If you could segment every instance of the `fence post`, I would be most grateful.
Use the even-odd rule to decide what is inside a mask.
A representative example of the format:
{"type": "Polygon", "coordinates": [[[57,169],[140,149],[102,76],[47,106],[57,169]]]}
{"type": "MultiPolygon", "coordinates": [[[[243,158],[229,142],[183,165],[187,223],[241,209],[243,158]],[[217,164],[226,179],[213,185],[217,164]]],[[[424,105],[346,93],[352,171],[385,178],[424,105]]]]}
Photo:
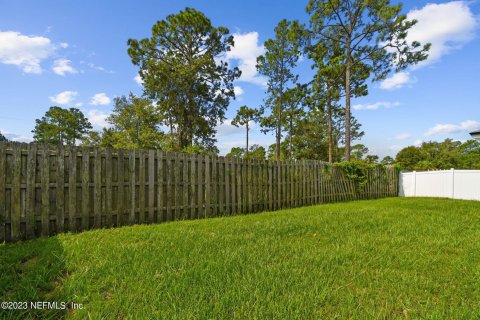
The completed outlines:
{"type": "Polygon", "coordinates": [[[451,198],[454,199],[455,193],[455,169],[453,168],[452,167],[450,171],[451,173],[451,198]]]}
{"type": "Polygon", "coordinates": [[[413,171],[413,185],[414,183],[413,197],[416,197],[416,171],[413,171]]]}

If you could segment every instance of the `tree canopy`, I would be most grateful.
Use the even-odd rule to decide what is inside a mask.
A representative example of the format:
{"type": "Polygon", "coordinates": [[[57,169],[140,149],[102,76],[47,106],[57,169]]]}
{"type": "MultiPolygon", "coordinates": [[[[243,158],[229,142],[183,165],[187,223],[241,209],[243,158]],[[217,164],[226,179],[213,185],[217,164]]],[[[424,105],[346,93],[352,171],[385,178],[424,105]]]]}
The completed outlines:
{"type": "Polygon", "coordinates": [[[230,68],[227,62],[221,60],[223,55],[234,45],[233,38],[226,27],[213,27],[211,21],[203,13],[191,8],[187,8],[177,14],[168,15],[165,20],[159,21],[152,27],[152,37],[139,40],[132,39],[128,40],[128,51],[133,63],[141,68],[139,73],[144,82],[145,94],[155,101],[162,117],[161,123],[168,126],[176,142],[176,146],[178,150],[197,144],[212,147],[215,141],[216,125],[225,120],[225,112],[231,99],[235,98],[233,83],[241,74],[238,68],[230,68]]]}
{"type": "Polygon", "coordinates": [[[149,149],[153,149],[162,148],[164,143],[163,139],[164,135],[159,126],[161,122],[161,115],[158,109],[154,106],[150,100],[138,97],[131,93],[128,97],[122,96],[114,99],[114,109],[111,115],[107,118],[107,122],[111,125],[111,131],[105,131],[114,148],[149,149]]]}
{"type": "Polygon", "coordinates": [[[56,106],[52,106],[41,119],[37,119],[35,128],[31,131],[34,133],[34,141],[40,143],[45,143],[61,145],[68,145],[73,146],[85,135],[92,129],[92,125],[80,110],[76,108],[63,109],[63,108],[56,106]]]}
{"type": "Polygon", "coordinates": [[[8,141],[8,140],[0,131],[0,142],[4,142],[8,141]]]}
{"type": "Polygon", "coordinates": [[[442,142],[425,142],[420,146],[410,146],[405,148],[398,152],[395,161],[403,170],[428,170],[449,169],[453,168],[458,169],[480,169],[480,142],[475,140],[469,140],[463,143],[459,141],[454,141],[449,138],[442,142]]]}
{"type": "MultiPolygon", "coordinates": [[[[408,30],[415,24],[415,20],[408,21],[406,15],[401,13],[402,4],[392,5],[389,0],[355,0],[351,1],[333,0],[310,0],[306,10],[310,15],[310,24],[313,37],[317,39],[317,45],[324,47],[329,44],[331,48],[339,47],[341,53],[338,57],[338,64],[344,67],[343,75],[344,79],[343,85],[345,92],[345,159],[350,161],[351,145],[351,108],[352,86],[352,77],[355,73],[355,69],[361,68],[366,74],[365,79],[372,77],[373,81],[385,79],[392,70],[398,71],[427,58],[427,52],[430,47],[429,43],[422,46],[418,41],[407,42],[408,30]]],[[[329,50],[318,49],[316,53],[328,53],[329,50]]]]}

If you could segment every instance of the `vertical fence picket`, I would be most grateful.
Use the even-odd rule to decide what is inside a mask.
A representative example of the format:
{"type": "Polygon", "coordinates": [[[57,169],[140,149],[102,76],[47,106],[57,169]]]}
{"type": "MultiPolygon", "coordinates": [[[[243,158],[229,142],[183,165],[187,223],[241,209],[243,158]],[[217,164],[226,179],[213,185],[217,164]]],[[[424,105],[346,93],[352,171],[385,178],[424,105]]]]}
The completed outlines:
{"type": "MultiPolygon", "coordinates": [[[[35,197],[36,183],[35,179],[37,154],[36,153],[36,145],[32,144],[27,145],[28,154],[27,155],[27,163],[26,186],[26,190],[25,194],[26,198],[25,221],[26,238],[30,239],[34,238],[35,234],[35,197]]],[[[1,178],[1,170],[0,172],[0,180],[1,178]]],[[[1,154],[0,156],[0,163],[1,161],[1,154]]],[[[1,153],[1,146],[0,151],[1,153]]],[[[1,182],[0,187],[1,189],[1,182]]],[[[1,213],[0,218],[1,220],[1,213]]],[[[1,199],[1,193],[0,196],[1,199]]]]}
{"type": "MultiPolygon", "coordinates": [[[[112,150],[109,148],[105,150],[105,222],[107,227],[113,227],[113,195],[112,197],[113,189],[113,169],[112,167],[113,163],[112,154],[112,150]]],[[[118,157],[117,160],[118,162],[118,157]]]]}
{"type": "Polygon", "coordinates": [[[198,217],[197,207],[196,203],[197,197],[195,196],[196,194],[196,181],[197,176],[196,171],[197,157],[194,153],[189,156],[190,164],[190,173],[189,171],[190,177],[189,176],[190,182],[190,197],[189,201],[190,211],[190,219],[197,219],[198,217]]]}
{"type": "Polygon", "coordinates": [[[217,176],[218,170],[217,172],[218,159],[216,156],[212,156],[210,160],[211,162],[211,172],[210,176],[211,182],[210,199],[211,215],[214,217],[218,216],[218,174],[217,176]]]}
{"type": "Polygon", "coordinates": [[[64,215],[65,209],[65,161],[64,147],[59,145],[56,150],[57,167],[56,176],[56,221],[55,219],[56,227],[56,232],[60,233],[64,231],[64,225],[65,219],[64,215]]]}
{"type": "Polygon", "coordinates": [[[172,194],[174,194],[173,190],[172,181],[172,174],[173,174],[171,158],[172,153],[170,152],[166,152],[165,168],[166,182],[165,187],[166,199],[165,203],[166,211],[166,221],[171,221],[172,219],[172,208],[174,203],[172,194]]]}
{"type": "Polygon", "coordinates": [[[181,180],[180,171],[180,154],[176,153],[174,155],[174,186],[175,194],[174,199],[175,209],[174,220],[177,220],[181,218],[181,203],[180,184],[181,180]]]}
{"type": "Polygon", "coordinates": [[[69,162],[68,169],[69,167],[68,184],[68,230],[72,232],[77,230],[76,226],[77,216],[77,155],[77,149],[74,147],[69,147],[69,162]]]}
{"type": "Polygon", "coordinates": [[[12,148],[13,160],[13,179],[11,185],[12,202],[11,207],[11,239],[14,241],[21,239],[21,198],[20,200],[21,186],[21,145],[18,143],[14,143],[12,148]]]}
{"type": "Polygon", "coordinates": [[[268,208],[269,210],[273,210],[273,180],[272,161],[267,161],[268,181],[268,208]]]}
{"type": "Polygon", "coordinates": [[[155,151],[153,150],[149,150],[148,155],[148,217],[147,222],[149,223],[153,223],[154,221],[155,205],[155,151]]]}
{"type": "Polygon", "coordinates": [[[125,205],[125,157],[123,149],[119,149],[117,155],[117,173],[118,171],[117,180],[117,206],[116,225],[119,226],[124,225],[125,205]]]}
{"type": "Polygon", "coordinates": [[[164,163],[163,158],[164,160],[164,154],[161,150],[157,151],[157,185],[157,222],[161,222],[165,221],[164,212],[164,203],[165,205],[164,198],[164,163]]]}
{"type": "Polygon", "coordinates": [[[7,217],[6,208],[6,150],[6,143],[0,143],[0,244],[6,240],[6,222],[7,217]]]}
{"type": "Polygon", "coordinates": [[[102,174],[101,167],[101,149],[95,148],[94,153],[94,210],[94,228],[100,228],[102,224],[101,223],[102,210],[101,201],[102,197],[101,196],[101,172],[102,174]]]}
{"type": "Polygon", "coordinates": [[[231,212],[230,199],[230,158],[224,158],[224,175],[225,181],[224,179],[225,187],[225,214],[227,215],[231,215],[232,211],[231,212]]]}
{"type": "Polygon", "coordinates": [[[146,198],[146,171],[145,158],[145,154],[144,150],[138,150],[139,162],[138,168],[139,184],[139,191],[138,195],[139,201],[139,223],[147,223],[146,198]]]}
{"type": "Polygon", "coordinates": [[[237,213],[237,209],[236,202],[237,201],[236,194],[236,163],[234,158],[229,160],[230,168],[230,172],[231,198],[231,214],[235,214],[237,213]]]}
{"type": "Polygon", "coordinates": [[[211,169],[210,165],[211,165],[210,161],[210,157],[208,155],[206,156],[205,157],[205,218],[210,217],[211,212],[210,209],[210,203],[211,197],[210,193],[211,189],[211,180],[210,175],[211,169]]]}
{"type": "Polygon", "coordinates": [[[197,183],[198,181],[197,190],[197,212],[198,218],[205,218],[205,209],[204,205],[205,201],[204,188],[204,183],[206,179],[204,178],[205,170],[205,156],[201,155],[200,154],[197,158],[197,183]]]}
{"type": "Polygon", "coordinates": [[[224,216],[226,212],[225,207],[225,190],[226,186],[225,181],[225,164],[224,157],[219,157],[218,160],[218,201],[219,208],[218,213],[220,216],[224,216]]]}
{"type": "Polygon", "coordinates": [[[129,217],[128,224],[131,224],[136,223],[136,167],[136,159],[135,150],[130,150],[129,159],[129,175],[130,189],[129,187],[130,194],[129,213],[129,217]]]}
{"type": "Polygon", "coordinates": [[[41,179],[42,180],[41,187],[41,232],[42,236],[49,236],[50,205],[49,186],[50,171],[49,173],[50,168],[49,164],[50,152],[48,145],[44,145],[42,149],[42,156],[41,179]]]}
{"type": "Polygon", "coordinates": [[[82,230],[85,230],[89,228],[90,202],[90,152],[89,148],[84,148],[82,151],[82,202],[81,200],[82,208],[82,220],[81,224],[82,226],[82,230]]]}
{"type": "Polygon", "coordinates": [[[182,191],[183,199],[182,201],[183,211],[182,215],[183,219],[191,219],[190,207],[189,198],[190,189],[189,186],[189,166],[188,166],[190,158],[188,154],[183,154],[183,166],[182,191]]]}

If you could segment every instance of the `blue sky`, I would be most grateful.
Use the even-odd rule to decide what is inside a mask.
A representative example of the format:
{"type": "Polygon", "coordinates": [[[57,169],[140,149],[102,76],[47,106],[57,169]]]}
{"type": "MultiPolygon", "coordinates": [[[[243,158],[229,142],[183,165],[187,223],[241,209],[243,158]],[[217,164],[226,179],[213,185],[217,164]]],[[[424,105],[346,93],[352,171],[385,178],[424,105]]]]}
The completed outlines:
{"type": "MultiPolygon", "coordinates": [[[[305,11],[306,1],[242,1],[220,0],[188,1],[52,1],[8,1],[0,0],[0,122],[0,131],[13,140],[30,141],[36,118],[40,118],[51,105],[66,107],[79,107],[99,130],[105,123],[105,118],[112,109],[112,98],[131,92],[141,94],[142,88],[134,79],[137,73],[127,54],[127,39],[149,37],[152,25],[157,21],[188,6],[204,12],[216,26],[225,26],[235,35],[236,47],[227,57],[232,65],[239,65],[243,72],[242,78],[236,83],[238,98],[230,104],[227,114],[228,119],[232,118],[239,106],[246,104],[252,107],[260,106],[264,98],[263,79],[254,71],[255,57],[263,52],[263,42],[272,36],[275,25],[283,18],[309,21],[305,11]]],[[[405,1],[404,12],[419,20],[418,26],[410,32],[411,39],[432,43],[431,56],[425,63],[395,75],[383,82],[371,84],[369,96],[353,100],[353,113],[360,121],[366,134],[362,141],[372,152],[382,156],[395,154],[402,147],[430,140],[442,140],[448,137],[467,141],[469,131],[480,128],[480,103],[478,98],[480,66],[479,62],[480,44],[478,33],[480,6],[479,1],[405,1]]],[[[244,146],[244,131],[231,126],[228,121],[218,128],[218,146],[223,155],[233,146],[244,146]]],[[[251,141],[266,146],[274,142],[273,136],[261,134],[258,127],[254,127],[251,141]]],[[[306,81],[311,75],[309,60],[304,60],[297,70],[306,81]]]]}

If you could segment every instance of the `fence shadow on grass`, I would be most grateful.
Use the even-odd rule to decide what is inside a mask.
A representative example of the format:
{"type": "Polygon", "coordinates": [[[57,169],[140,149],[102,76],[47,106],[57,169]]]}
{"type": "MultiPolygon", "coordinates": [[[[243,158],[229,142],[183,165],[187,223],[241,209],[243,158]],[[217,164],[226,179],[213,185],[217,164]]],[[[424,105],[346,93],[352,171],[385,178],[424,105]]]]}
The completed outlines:
{"type": "Polygon", "coordinates": [[[0,308],[0,319],[60,319],[65,317],[69,310],[41,309],[32,308],[31,302],[66,302],[63,284],[66,277],[65,256],[62,244],[57,237],[43,238],[32,241],[20,242],[12,244],[0,244],[0,302],[22,302],[18,304],[0,308]]]}

